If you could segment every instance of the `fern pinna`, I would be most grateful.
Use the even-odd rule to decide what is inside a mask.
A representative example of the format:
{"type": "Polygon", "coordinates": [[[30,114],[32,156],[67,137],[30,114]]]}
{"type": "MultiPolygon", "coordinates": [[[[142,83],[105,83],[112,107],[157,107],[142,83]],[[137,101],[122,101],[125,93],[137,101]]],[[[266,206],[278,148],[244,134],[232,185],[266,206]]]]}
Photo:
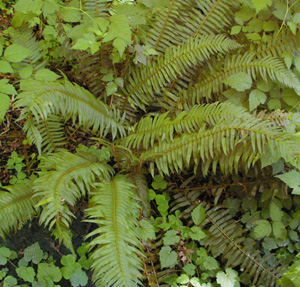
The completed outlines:
{"type": "MultiPolygon", "coordinates": [[[[15,32],[11,40],[29,50],[31,55],[13,66],[22,79],[13,108],[21,109],[20,121],[29,141],[36,145],[41,158],[36,179],[26,180],[20,184],[5,187],[0,196],[0,233],[2,237],[38,214],[41,223],[51,230],[56,238],[74,253],[70,226],[74,217],[73,208],[78,200],[85,198],[88,202],[85,222],[92,223],[94,228],[87,236],[92,261],[93,279],[96,286],[144,286],[147,279],[149,286],[177,286],[171,275],[188,264],[183,259],[175,266],[163,269],[156,249],[162,248],[164,232],[151,221],[161,210],[150,204],[151,194],[149,183],[151,177],[160,174],[170,179],[167,189],[170,193],[172,220],[177,223],[183,220],[186,228],[193,225],[206,231],[205,240],[184,239],[185,229],[175,230],[181,237],[178,255],[189,250],[209,253],[220,261],[220,267],[240,268],[240,279],[243,284],[264,284],[275,287],[284,269],[280,262],[271,253],[265,256],[251,236],[254,226],[240,223],[241,208],[234,215],[231,208],[217,203],[226,191],[219,182],[219,188],[189,187],[197,177],[206,182],[214,181],[213,175],[230,181],[225,186],[245,186],[249,183],[237,183],[229,177],[249,174],[270,166],[275,170],[281,165],[281,171],[300,168],[300,147],[295,132],[299,125],[298,107],[300,91],[299,60],[291,60],[299,48],[299,23],[290,31],[281,25],[278,9],[280,1],[274,1],[273,14],[264,9],[272,5],[272,0],[262,8],[255,1],[201,0],[137,1],[128,3],[106,0],[87,0],[53,6],[54,12],[41,11],[47,28],[42,28],[44,37],[50,37],[56,44],[50,48],[33,36],[30,14],[22,23],[15,18],[15,32]],[[68,139],[65,130],[70,125],[94,135],[98,148],[82,146],[67,151],[68,139]],[[57,51],[63,51],[66,56],[64,63],[74,67],[71,82],[59,56],[46,61],[44,52],[49,48],[52,56],[57,51]],[[193,224],[193,212],[198,206],[195,202],[202,203],[207,218],[199,224],[193,224]],[[60,73],[64,79],[50,80],[36,76],[47,67],[60,73]],[[195,173],[177,189],[171,188],[190,173],[195,173]],[[32,68],[30,75],[23,78],[25,67],[32,68]],[[155,225],[158,237],[152,242],[154,231],[155,225]],[[244,239],[252,242],[247,246],[241,243],[244,239]],[[140,223],[143,217],[147,219],[145,225],[140,223]],[[210,195],[215,197],[211,206],[210,195]],[[175,175],[176,183],[170,181],[175,175]]],[[[263,195],[266,189],[274,193],[273,200],[278,189],[288,190],[276,179],[268,185],[257,180],[257,187],[248,192],[255,196],[258,188],[263,195]]],[[[288,11],[298,19],[299,5],[295,2],[288,11]]],[[[198,260],[185,254],[190,263],[198,260]]],[[[235,200],[242,200],[240,193],[235,200]]],[[[21,9],[18,13],[27,14],[21,9]]]]}

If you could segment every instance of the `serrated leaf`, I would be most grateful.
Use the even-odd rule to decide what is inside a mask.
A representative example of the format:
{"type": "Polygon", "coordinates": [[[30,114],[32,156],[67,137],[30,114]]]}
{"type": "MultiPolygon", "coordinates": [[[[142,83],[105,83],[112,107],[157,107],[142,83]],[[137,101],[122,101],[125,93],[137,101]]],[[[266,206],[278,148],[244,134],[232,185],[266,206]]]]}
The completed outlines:
{"type": "Polygon", "coordinates": [[[255,223],[256,225],[253,231],[253,234],[254,238],[261,238],[269,236],[271,234],[272,228],[270,222],[266,220],[257,220],[255,223]]]}
{"type": "Polygon", "coordinates": [[[25,67],[21,70],[20,70],[19,74],[22,79],[26,79],[30,77],[32,75],[33,71],[33,66],[31,65],[29,65],[25,67]]]}
{"type": "Polygon", "coordinates": [[[285,226],[282,222],[273,222],[272,226],[273,228],[273,232],[276,239],[280,239],[284,240],[286,238],[287,234],[287,232],[285,226]]]}
{"type": "Polygon", "coordinates": [[[258,105],[263,104],[264,104],[267,99],[267,97],[265,93],[256,89],[252,91],[251,92],[249,96],[249,110],[251,111],[255,109],[258,105]]]}
{"type": "Polygon", "coordinates": [[[191,229],[191,230],[189,234],[191,238],[191,239],[200,241],[202,239],[206,237],[206,235],[204,231],[199,227],[197,226],[193,226],[191,229]]]}
{"type": "Polygon", "coordinates": [[[17,44],[13,44],[9,46],[8,46],[5,51],[4,54],[4,59],[8,61],[13,62],[15,63],[20,62],[26,58],[32,53],[31,50],[28,49],[21,46],[17,44]]]}
{"type": "Polygon", "coordinates": [[[272,5],[273,0],[251,0],[251,1],[255,8],[257,13],[262,10],[266,9],[268,6],[272,5]]]}
{"type": "Polygon", "coordinates": [[[170,248],[172,247],[167,246],[163,246],[159,253],[161,265],[162,268],[170,267],[174,267],[177,263],[178,262],[177,257],[177,253],[170,248]]]}
{"type": "Polygon", "coordinates": [[[187,274],[191,276],[195,274],[196,268],[194,264],[188,263],[190,264],[188,264],[183,267],[183,271],[187,274]]]}
{"type": "Polygon", "coordinates": [[[43,252],[40,247],[38,243],[36,243],[28,247],[24,250],[24,259],[28,262],[32,261],[33,263],[38,264],[42,260],[43,256],[43,252]]]}
{"type": "Polygon", "coordinates": [[[230,268],[226,268],[225,272],[227,273],[222,272],[218,272],[216,276],[217,280],[217,283],[221,285],[221,287],[235,287],[240,286],[235,284],[238,283],[238,276],[237,272],[230,268]]]}
{"type": "Polygon", "coordinates": [[[274,221],[281,221],[282,218],[284,214],[281,209],[281,208],[275,200],[272,200],[269,206],[270,214],[271,219],[274,221]]]}
{"type": "Polygon", "coordinates": [[[21,268],[16,268],[16,271],[19,277],[21,278],[26,282],[31,282],[31,284],[34,280],[36,274],[33,268],[31,267],[19,267],[21,268]]]}
{"type": "Polygon", "coordinates": [[[167,231],[163,239],[164,245],[172,245],[178,243],[180,241],[180,237],[177,235],[175,234],[177,233],[176,230],[171,230],[167,231]]]}
{"type": "Polygon", "coordinates": [[[84,271],[80,268],[77,268],[72,274],[70,280],[72,284],[72,286],[76,287],[79,286],[86,286],[86,285],[88,282],[88,277],[84,271]]]}
{"type": "Polygon", "coordinates": [[[251,88],[252,84],[252,79],[250,75],[244,72],[240,72],[230,76],[226,79],[224,81],[225,84],[228,85],[236,90],[241,92],[251,88]]]}
{"type": "Polygon", "coordinates": [[[156,237],[155,232],[153,224],[151,224],[151,222],[143,219],[139,221],[140,230],[139,233],[139,238],[143,240],[149,240],[147,239],[154,240],[156,237]]]}

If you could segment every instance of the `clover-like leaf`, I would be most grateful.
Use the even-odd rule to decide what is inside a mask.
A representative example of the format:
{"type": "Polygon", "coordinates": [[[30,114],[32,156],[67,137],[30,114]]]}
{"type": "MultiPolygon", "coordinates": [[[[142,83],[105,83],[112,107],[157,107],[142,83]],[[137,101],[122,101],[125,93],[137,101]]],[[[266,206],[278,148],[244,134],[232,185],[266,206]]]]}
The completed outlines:
{"type": "Polygon", "coordinates": [[[178,262],[177,258],[177,254],[176,252],[172,250],[170,246],[163,246],[159,253],[161,265],[162,268],[170,267],[174,267],[177,263],[178,262]]]}
{"type": "Polygon", "coordinates": [[[24,250],[24,259],[28,262],[32,261],[32,262],[36,264],[40,263],[43,258],[43,252],[40,247],[38,243],[36,241],[36,243],[28,247],[24,250]]]}

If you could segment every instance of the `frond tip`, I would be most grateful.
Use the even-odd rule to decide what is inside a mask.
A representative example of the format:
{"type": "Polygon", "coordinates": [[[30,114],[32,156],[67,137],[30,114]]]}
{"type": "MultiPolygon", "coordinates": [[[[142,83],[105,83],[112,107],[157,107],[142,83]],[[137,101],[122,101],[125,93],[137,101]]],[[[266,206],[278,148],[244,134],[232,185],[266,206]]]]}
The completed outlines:
{"type": "Polygon", "coordinates": [[[88,245],[91,249],[96,247],[91,256],[93,263],[92,267],[94,270],[93,275],[96,286],[102,287],[106,286],[121,287],[133,287],[138,285],[141,275],[139,271],[141,267],[141,261],[138,255],[142,255],[138,247],[140,244],[137,234],[137,218],[139,214],[139,205],[135,202],[136,196],[134,192],[135,186],[131,184],[125,176],[121,175],[117,175],[113,179],[99,183],[90,200],[90,208],[86,211],[89,218],[87,221],[98,224],[100,227],[89,234],[88,237],[99,235],[88,245]]]}

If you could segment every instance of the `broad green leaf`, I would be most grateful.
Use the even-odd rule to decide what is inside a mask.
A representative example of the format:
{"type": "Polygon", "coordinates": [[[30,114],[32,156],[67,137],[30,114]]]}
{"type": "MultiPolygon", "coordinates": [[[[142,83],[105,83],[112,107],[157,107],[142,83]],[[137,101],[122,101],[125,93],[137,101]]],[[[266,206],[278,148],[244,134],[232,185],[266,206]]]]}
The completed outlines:
{"type": "Polygon", "coordinates": [[[126,41],[120,38],[118,38],[113,41],[113,46],[116,48],[119,53],[119,54],[121,58],[123,54],[127,45],[126,41]]]}
{"type": "Polygon", "coordinates": [[[106,86],[107,97],[108,96],[109,96],[117,92],[118,91],[118,87],[116,83],[114,82],[109,82],[106,86]]]}
{"type": "Polygon", "coordinates": [[[258,238],[257,239],[269,236],[271,234],[272,228],[270,222],[266,220],[257,220],[256,223],[256,225],[253,231],[253,234],[254,238],[258,238]]]}
{"type": "Polygon", "coordinates": [[[51,280],[54,282],[58,282],[62,279],[62,275],[60,269],[52,263],[42,263],[38,264],[38,271],[37,278],[40,279],[51,280]]]}
{"type": "Polygon", "coordinates": [[[196,268],[194,264],[188,263],[190,264],[188,264],[183,267],[183,271],[187,274],[191,276],[195,274],[196,268]]]}
{"type": "Polygon", "coordinates": [[[250,75],[244,72],[240,72],[230,76],[226,79],[224,81],[225,84],[230,86],[238,91],[244,91],[252,87],[252,79],[250,75]]]}
{"type": "Polygon", "coordinates": [[[262,10],[266,9],[267,7],[272,5],[273,0],[251,0],[251,1],[253,4],[255,8],[257,13],[262,10]]]}
{"type": "Polygon", "coordinates": [[[190,234],[189,232],[190,237],[194,240],[198,240],[198,241],[206,237],[206,235],[204,231],[199,227],[197,226],[193,226],[191,229],[190,234]]]}
{"type": "Polygon", "coordinates": [[[33,66],[31,65],[29,65],[25,67],[21,70],[20,70],[19,74],[22,79],[26,79],[30,77],[32,75],[33,71],[33,66]]]}
{"type": "Polygon", "coordinates": [[[236,287],[241,285],[237,284],[239,285],[235,284],[238,283],[238,273],[234,270],[230,268],[226,268],[225,273],[223,272],[218,272],[216,276],[217,280],[217,283],[221,285],[221,287],[236,287]]]}
{"type": "Polygon", "coordinates": [[[5,278],[3,282],[3,287],[12,287],[16,286],[18,282],[17,283],[17,279],[12,276],[9,276],[5,278]]]}
{"type": "Polygon", "coordinates": [[[83,51],[87,50],[90,46],[90,41],[86,39],[82,38],[79,38],[76,42],[74,46],[72,46],[72,49],[81,50],[83,51]]]}
{"type": "Polygon", "coordinates": [[[2,74],[9,73],[14,73],[14,72],[9,62],[4,60],[0,60],[0,73],[4,73],[2,74]]]}
{"type": "Polygon", "coordinates": [[[139,231],[139,238],[143,240],[149,240],[147,239],[154,240],[156,238],[155,233],[155,231],[153,225],[150,221],[143,219],[139,221],[140,230],[139,231]]]}
{"type": "Polygon", "coordinates": [[[231,34],[230,32],[231,35],[235,35],[239,33],[240,33],[242,26],[233,26],[231,29],[231,34]]]}
{"type": "Polygon", "coordinates": [[[281,108],[281,104],[280,100],[276,99],[270,99],[267,104],[269,110],[276,110],[281,108]]]}
{"type": "Polygon", "coordinates": [[[251,92],[249,96],[249,110],[251,111],[255,109],[259,104],[264,104],[267,99],[267,97],[265,93],[256,89],[252,91],[251,92]]]}
{"type": "Polygon", "coordinates": [[[189,282],[189,278],[188,275],[184,274],[181,274],[183,275],[179,275],[181,276],[177,278],[176,282],[180,284],[187,284],[189,282]]]}
{"type": "Polygon", "coordinates": [[[178,243],[180,241],[180,237],[177,235],[177,231],[175,230],[170,230],[168,231],[167,231],[163,239],[164,245],[172,245],[178,243]]]}
{"type": "Polygon", "coordinates": [[[19,277],[21,278],[26,282],[31,282],[31,284],[34,280],[35,276],[36,275],[34,270],[33,267],[19,267],[21,268],[17,268],[16,271],[19,277]]]}
{"type": "Polygon", "coordinates": [[[11,255],[11,253],[12,251],[6,247],[1,247],[0,250],[0,265],[6,265],[7,261],[7,257],[8,259],[11,255]]]}
{"type": "Polygon", "coordinates": [[[24,250],[24,259],[28,262],[32,261],[33,263],[38,264],[40,263],[43,258],[43,252],[40,247],[38,243],[36,243],[28,247],[24,250]]]}
{"type": "Polygon", "coordinates": [[[293,189],[292,194],[296,194],[299,195],[300,193],[300,172],[293,170],[291,171],[280,175],[276,175],[276,177],[280,179],[284,182],[291,188],[293,189]]]}
{"type": "Polygon", "coordinates": [[[73,0],[75,1],[68,2],[70,3],[63,7],[62,6],[59,12],[60,15],[64,21],[73,23],[80,22],[81,18],[81,11],[77,8],[79,8],[79,1],[77,0],[73,0]]]}
{"type": "Polygon", "coordinates": [[[70,281],[74,287],[81,286],[86,286],[88,282],[88,275],[87,277],[85,270],[84,272],[81,268],[77,268],[72,274],[70,280],[70,281]]]}
{"type": "Polygon", "coordinates": [[[273,199],[270,204],[269,207],[271,219],[274,221],[281,221],[282,218],[284,214],[282,210],[281,209],[280,202],[275,199],[273,199]]]}
{"type": "Polygon", "coordinates": [[[170,267],[174,267],[177,263],[178,262],[177,258],[177,254],[176,252],[172,250],[170,246],[163,246],[159,253],[161,265],[162,268],[170,267]]]}
{"type": "Polygon", "coordinates": [[[275,238],[285,240],[286,236],[287,236],[287,232],[285,226],[282,222],[273,222],[272,227],[273,227],[273,231],[275,238]]]}
{"type": "Polygon", "coordinates": [[[17,94],[16,90],[15,90],[14,86],[8,83],[10,81],[6,79],[2,79],[1,81],[0,79],[0,93],[11,94],[17,94]]]}
{"type": "Polygon", "coordinates": [[[300,73],[300,56],[296,56],[294,59],[295,66],[298,72],[300,73]]]}
{"type": "Polygon", "coordinates": [[[32,53],[31,50],[28,49],[17,44],[11,44],[11,45],[7,47],[4,53],[4,59],[8,61],[13,62],[15,63],[20,62],[26,58],[32,53]]]}
{"type": "Polygon", "coordinates": [[[190,283],[192,286],[197,287],[204,287],[204,285],[200,284],[200,282],[198,278],[193,277],[192,279],[191,277],[190,283]]]}
{"type": "Polygon", "coordinates": [[[199,204],[193,211],[191,215],[192,215],[192,218],[195,224],[197,225],[201,224],[206,217],[206,213],[205,208],[201,205],[199,204]]]}
{"type": "Polygon", "coordinates": [[[35,77],[36,80],[45,81],[54,81],[61,77],[52,71],[48,69],[41,69],[36,72],[35,77]]]}

